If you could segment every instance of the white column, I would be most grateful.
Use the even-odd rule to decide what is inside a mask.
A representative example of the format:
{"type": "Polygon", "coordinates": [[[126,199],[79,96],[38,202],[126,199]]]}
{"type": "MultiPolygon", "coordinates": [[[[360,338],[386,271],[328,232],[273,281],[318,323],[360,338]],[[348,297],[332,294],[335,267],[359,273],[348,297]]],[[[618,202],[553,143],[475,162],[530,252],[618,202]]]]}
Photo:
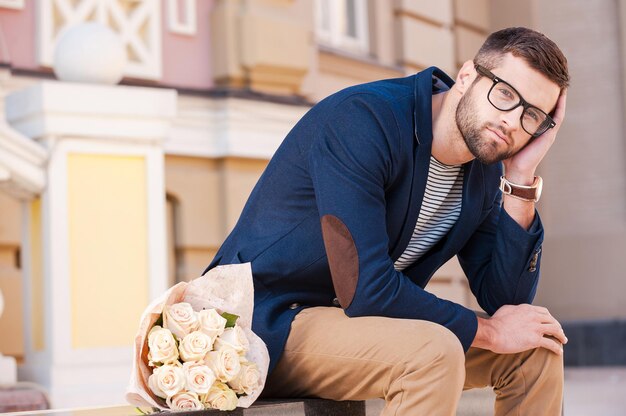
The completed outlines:
{"type": "Polygon", "coordinates": [[[43,145],[49,152],[46,186],[39,199],[25,205],[24,254],[26,344],[25,363],[19,367],[19,379],[36,381],[48,388],[54,408],[119,404],[124,403],[123,393],[130,373],[133,340],[140,314],[148,301],[164,291],[167,284],[164,172],[162,141],[167,136],[176,108],[176,92],[172,90],[119,86],[108,86],[47,81],[9,95],[6,99],[7,120],[13,128],[43,145]]]}

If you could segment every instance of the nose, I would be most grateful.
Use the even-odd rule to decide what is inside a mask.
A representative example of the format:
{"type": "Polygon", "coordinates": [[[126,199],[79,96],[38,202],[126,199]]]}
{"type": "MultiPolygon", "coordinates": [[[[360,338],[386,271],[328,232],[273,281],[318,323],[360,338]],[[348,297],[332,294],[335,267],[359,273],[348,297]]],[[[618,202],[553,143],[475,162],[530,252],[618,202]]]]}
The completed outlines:
{"type": "Polygon", "coordinates": [[[501,111],[500,116],[501,122],[507,126],[509,131],[514,131],[518,130],[521,126],[521,117],[524,110],[523,106],[521,105],[516,108],[512,110],[508,111],[501,111]]]}

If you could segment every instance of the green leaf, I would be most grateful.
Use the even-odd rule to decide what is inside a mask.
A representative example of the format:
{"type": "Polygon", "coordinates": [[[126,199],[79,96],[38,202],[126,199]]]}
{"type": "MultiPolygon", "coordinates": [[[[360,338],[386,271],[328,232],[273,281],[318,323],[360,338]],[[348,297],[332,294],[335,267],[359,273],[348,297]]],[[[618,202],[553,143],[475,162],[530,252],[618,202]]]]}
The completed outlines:
{"type": "Polygon", "coordinates": [[[154,324],[153,326],[159,326],[163,327],[163,316],[162,313],[154,324]]]}
{"type": "Polygon", "coordinates": [[[236,322],[239,317],[238,315],[232,314],[225,312],[224,312],[220,315],[223,317],[227,320],[226,324],[226,328],[231,328],[235,326],[236,322]]]}

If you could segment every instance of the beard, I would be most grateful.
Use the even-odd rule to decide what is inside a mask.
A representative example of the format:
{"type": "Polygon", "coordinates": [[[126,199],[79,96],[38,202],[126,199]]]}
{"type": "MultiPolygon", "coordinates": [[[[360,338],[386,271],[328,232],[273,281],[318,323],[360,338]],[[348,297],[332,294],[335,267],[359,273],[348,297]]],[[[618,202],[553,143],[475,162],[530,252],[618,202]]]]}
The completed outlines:
{"type": "Polygon", "coordinates": [[[480,124],[475,109],[479,107],[476,105],[473,90],[475,84],[472,84],[469,89],[461,98],[456,110],[455,119],[457,127],[468,149],[477,160],[484,164],[491,164],[501,161],[510,157],[515,153],[511,147],[501,151],[498,150],[498,142],[484,139],[482,135],[488,126],[492,130],[500,130],[503,134],[510,138],[506,132],[501,127],[488,123],[480,124]]]}

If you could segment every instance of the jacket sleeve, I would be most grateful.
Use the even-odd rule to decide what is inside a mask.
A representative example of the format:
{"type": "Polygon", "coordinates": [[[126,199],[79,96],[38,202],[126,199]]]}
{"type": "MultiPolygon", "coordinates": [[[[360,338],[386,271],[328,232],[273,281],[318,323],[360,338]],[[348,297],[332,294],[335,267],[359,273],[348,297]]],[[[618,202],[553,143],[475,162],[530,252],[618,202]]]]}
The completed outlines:
{"type": "Polygon", "coordinates": [[[427,320],[447,327],[458,337],[465,350],[469,348],[477,330],[477,318],[473,312],[455,303],[441,299],[419,287],[403,274],[395,270],[388,252],[389,242],[386,227],[385,192],[394,174],[394,158],[401,152],[413,152],[412,148],[401,148],[397,123],[388,103],[372,95],[356,94],[347,98],[337,106],[316,137],[308,155],[309,168],[321,221],[322,232],[334,287],[338,300],[348,316],[379,316],[427,320]]]}
{"type": "Polygon", "coordinates": [[[501,205],[501,194],[493,209],[458,254],[458,259],[469,281],[470,287],[480,306],[491,316],[503,305],[512,304],[532,303],[538,283],[543,237],[543,229],[539,215],[536,211],[534,220],[528,230],[524,230],[506,211],[501,205]]]}

